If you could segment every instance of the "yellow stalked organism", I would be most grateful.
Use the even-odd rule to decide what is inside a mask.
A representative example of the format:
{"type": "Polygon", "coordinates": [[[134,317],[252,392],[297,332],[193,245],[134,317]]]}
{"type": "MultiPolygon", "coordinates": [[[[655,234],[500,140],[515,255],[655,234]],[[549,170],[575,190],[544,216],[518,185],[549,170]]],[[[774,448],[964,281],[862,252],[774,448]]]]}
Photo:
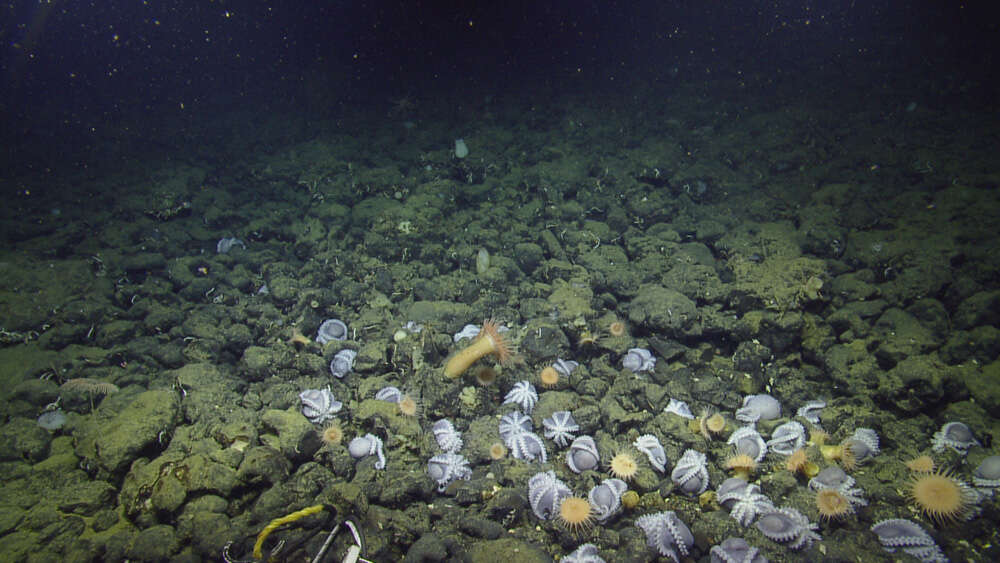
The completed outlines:
{"type": "Polygon", "coordinates": [[[491,319],[484,322],[476,339],[468,346],[457,353],[448,360],[445,367],[445,375],[451,379],[459,377],[474,363],[481,358],[489,354],[494,354],[501,364],[509,362],[511,355],[507,342],[499,333],[497,322],[491,319]]]}

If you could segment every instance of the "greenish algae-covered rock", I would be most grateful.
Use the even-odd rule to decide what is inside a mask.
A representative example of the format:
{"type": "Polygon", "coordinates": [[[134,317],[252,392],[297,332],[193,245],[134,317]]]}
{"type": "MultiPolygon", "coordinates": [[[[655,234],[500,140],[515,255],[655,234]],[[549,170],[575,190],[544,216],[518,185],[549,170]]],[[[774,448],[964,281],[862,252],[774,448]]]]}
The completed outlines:
{"type": "Polygon", "coordinates": [[[183,538],[188,539],[202,553],[221,553],[226,543],[232,540],[232,525],[230,520],[225,514],[205,511],[192,511],[189,515],[186,511],[178,520],[178,532],[183,538]]]}
{"type": "Polygon", "coordinates": [[[272,349],[258,346],[249,346],[244,351],[240,362],[245,371],[250,377],[251,381],[259,381],[263,379],[275,369],[275,364],[272,349]]]}
{"type": "Polygon", "coordinates": [[[558,321],[545,317],[532,319],[525,325],[524,338],[520,341],[519,352],[529,361],[536,361],[552,360],[564,356],[569,360],[570,344],[569,339],[559,326],[558,321]]]}
{"type": "Polygon", "coordinates": [[[168,452],[148,462],[144,458],[135,462],[123,482],[119,502],[125,506],[130,517],[153,510],[170,512],[180,507],[185,499],[188,492],[173,471],[183,459],[183,454],[168,452]]]}
{"type": "Polygon", "coordinates": [[[125,469],[141,451],[158,440],[162,432],[170,433],[176,424],[179,416],[179,397],[177,393],[169,390],[154,390],[141,393],[127,406],[110,420],[101,424],[95,444],[98,462],[109,472],[118,473],[125,469]]]}
{"type": "Polygon", "coordinates": [[[360,346],[352,369],[357,372],[366,372],[374,370],[380,365],[384,365],[387,360],[387,347],[385,341],[375,340],[366,340],[360,346]]]}
{"type": "Polygon", "coordinates": [[[0,534],[7,534],[16,528],[24,518],[26,511],[22,508],[4,503],[0,507],[0,534]]]}
{"type": "Polygon", "coordinates": [[[890,405],[896,410],[914,414],[921,412],[927,405],[936,403],[946,396],[953,400],[960,400],[968,395],[963,383],[952,377],[952,369],[944,365],[934,356],[913,356],[905,359],[878,378],[878,386],[874,396],[878,401],[890,405]]]}
{"type": "Polygon", "coordinates": [[[857,389],[860,381],[866,389],[878,385],[881,370],[875,357],[867,351],[868,340],[856,339],[843,344],[834,344],[821,358],[831,380],[837,384],[849,388],[857,389]]]}
{"type": "Polygon", "coordinates": [[[958,364],[973,359],[983,364],[989,363],[995,358],[1000,357],[1000,330],[992,326],[981,326],[967,331],[963,330],[953,331],[948,337],[946,344],[941,348],[940,353],[943,360],[950,364],[958,364]]]}
{"type": "Polygon", "coordinates": [[[190,492],[213,493],[224,497],[229,495],[238,482],[237,472],[227,465],[213,460],[203,454],[195,454],[185,458],[174,473],[190,492]]]}
{"type": "Polygon", "coordinates": [[[24,418],[14,418],[0,428],[0,461],[19,461],[24,459],[35,461],[43,459],[48,453],[52,438],[49,432],[40,427],[35,421],[24,418]]]}
{"type": "Polygon", "coordinates": [[[532,418],[540,423],[543,419],[551,416],[553,412],[560,411],[572,411],[580,406],[580,398],[578,394],[574,392],[549,390],[540,394],[539,400],[534,409],[532,414],[532,418]]]}
{"type": "Polygon", "coordinates": [[[393,434],[398,434],[404,436],[415,437],[421,434],[420,422],[416,416],[405,416],[400,413],[399,406],[395,403],[374,399],[365,399],[359,403],[353,411],[353,417],[357,422],[387,424],[393,434]]]}
{"type": "Polygon", "coordinates": [[[642,285],[627,309],[630,322],[673,337],[690,336],[699,336],[701,331],[697,322],[698,316],[695,303],[679,292],[659,285],[642,285]]]}
{"type": "Polygon", "coordinates": [[[291,462],[276,449],[268,446],[254,446],[247,449],[237,471],[237,475],[240,480],[250,485],[264,483],[276,484],[288,477],[292,468],[291,462]]]}
{"type": "Polygon", "coordinates": [[[970,363],[954,367],[956,377],[964,382],[974,400],[988,412],[1000,412],[1000,361],[996,361],[980,368],[970,363]]]}
{"type": "Polygon", "coordinates": [[[593,292],[590,288],[589,284],[582,281],[574,281],[568,282],[558,279],[553,282],[553,290],[548,298],[549,303],[557,310],[560,319],[565,319],[571,322],[580,323],[586,319],[594,316],[595,312],[591,306],[593,298],[593,292]]]}
{"type": "Polygon", "coordinates": [[[593,283],[592,287],[598,291],[608,291],[617,296],[626,298],[633,297],[636,293],[642,280],[641,272],[629,265],[629,260],[623,249],[617,246],[599,244],[600,238],[595,238],[597,246],[580,255],[579,262],[589,271],[593,283]]]}
{"type": "Polygon", "coordinates": [[[904,359],[925,353],[940,346],[942,342],[942,336],[923,325],[910,313],[897,308],[890,308],[883,313],[875,323],[875,332],[880,341],[879,345],[875,352],[878,357],[892,364],[898,363],[904,359]]]}
{"type": "Polygon", "coordinates": [[[448,555],[447,547],[441,537],[433,533],[426,533],[419,537],[410,547],[404,559],[404,563],[417,563],[429,561],[444,561],[448,555]]]}
{"type": "Polygon", "coordinates": [[[498,523],[488,519],[476,516],[464,518],[459,522],[460,529],[465,533],[473,537],[490,540],[494,540],[502,536],[505,532],[504,527],[498,523]]]}
{"type": "Polygon", "coordinates": [[[344,513],[349,513],[352,511],[357,514],[366,514],[369,507],[368,499],[361,486],[355,483],[341,480],[335,480],[333,484],[323,491],[321,498],[317,499],[331,504],[335,506],[344,513]]]}
{"type": "Polygon", "coordinates": [[[987,411],[995,413],[1000,412],[1000,361],[988,364],[980,370],[976,370],[971,365],[956,369],[965,375],[962,379],[969,390],[973,399],[987,411]]]}
{"type": "Polygon", "coordinates": [[[283,275],[276,275],[268,281],[269,295],[277,302],[288,306],[297,300],[300,289],[298,281],[292,277],[283,275]]]}
{"type": "Polygon", "coordinates": [[[68,487],[61,487],[54,493],[52,498],[57,504],[59,511],[66,514],[71,513],[86,516],[92,516],[99,510],[110,505],[115,501],[118,491],[108,482],[97,480],[85,480],[68,487]]]}
{"type": "Polygon", "coordinates": [[[517,243],[514,248],[514,254],[517,265],[525,274],[532,274],[544,258],[544,251],[540,246],[532,242],[517,243]]]}
{"type": "Polygon", "coordinates": [[[322,444],[313,424],[309,422],[295,406],[287,410],[270,409],[264,412],[261,419],[264,426],[273,432],[267,433],[262,433],[260,437],[261,442],[274,448],[290,460],[309,460],[322,444]]]}
{"type": "MultiPolygon", "coordinates": [[[[388,470],[378,492],[377,502],[384,506],[408,506],[415,499],[432,498],[436,489],[436,484],[422,471],[404,471],[388,470]]],[[[419,467],[415,459],[411,461],[401,460],[400,465],[419,467]]]]}
{"type": "Polygon", "coordinates": [[[459,331],[465,324],[482,322],[475,318],[472,308],[466,304],[447,301],[419,301],[412,303],[405,315],[405,320],[420,323],[429,324],[439,331],[459,331]]]}
{"type": "Polygon", "coordinates": [[[154,561],[165,560],[179,548],[180,544],[173,527],[168,525],[155,525],[139,532],[128,549],[128,558],[144,561],[154,561]]]}

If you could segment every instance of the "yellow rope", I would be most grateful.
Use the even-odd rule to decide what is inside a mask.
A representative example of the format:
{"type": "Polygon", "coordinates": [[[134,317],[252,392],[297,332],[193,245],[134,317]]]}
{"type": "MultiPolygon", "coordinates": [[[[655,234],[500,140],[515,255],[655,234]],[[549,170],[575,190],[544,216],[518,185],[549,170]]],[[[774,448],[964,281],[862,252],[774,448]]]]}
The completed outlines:
{"type": "Polygon", "coordinates": [[[254,546],[253,553],[254,558],[258,559],[262,559],[262,547],[263,543],[273,530],[284,524],[290,523],[319,512],[325,507],[321,504],[308,507],[279,518],[272,520],[258,535],[254,546]]]}

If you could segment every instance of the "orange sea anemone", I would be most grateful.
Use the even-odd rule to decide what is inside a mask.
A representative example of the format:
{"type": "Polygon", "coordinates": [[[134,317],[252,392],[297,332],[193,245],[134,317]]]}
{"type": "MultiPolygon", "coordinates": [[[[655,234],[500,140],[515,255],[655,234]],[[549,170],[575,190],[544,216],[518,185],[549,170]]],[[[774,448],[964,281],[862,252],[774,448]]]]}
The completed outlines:
{"type": "Polygon", "coordinates": [[[931,473],[921,473],[914,475],[909,484],[908,496],[925,515],[940,523],[947,523],[963,518],[975,502],[975,494],[968,486],[952,476],[950,472],[939,470],[931,473]]]}
{"type": "Polygon", "coordinates": [[[809,441],[811,444],[819,447],[824,446],[830,437],[826,431],[819,429],[812,429],[810,432],[810,436],[809,441]]]}
{"type": "Polygon", "coordinates": [[[634,478],[638,471],[638,463],[634,455],[626,450],[618,453],[610,460],[610,473],[615,477],[623,480],[628,481],[634,478]]]}
{"type": "Polygon", "coordinates": [[[402,395],[397,403],[398,410],[401,415],[408,417],[416,417],[419,411],[419,404],[416,398],[408,394],[402,395]]]}
{"type": "Polygon", "coordinates": [[[501,364],[508,363],[512,356],[507,341],[499,332],[499,326],[493,319],[485,320],[480,331],[476,338],[470,345],[458,352],[449,359],[445,367],[445,375],[451,379],[461,376],[472,364],[488,354],[494,354],[501,364]]]}
{"type": "Polygon", "coordinates": [[[706,410],[698,420],[698,429],[702,436],[709,440],[720,435],[725,430],[726,424],[726,419],[721,413],[717,412],[709,414],[706,410]]]}
{"type": "Polygon", "coordinates": [[[828,488],[823,488],[816,493],[815,500],[816,506],[821,517],[827,520],[833,520],[842,518],[854,512],[854,508],[848,499],[837,490],[828,488]]]}
{"type": "Polygon", "coordinates": [[[845,471],[850,471],[856,468],[857,462],[853,449],[850,444],[851,440],[846,440],[838,445],[824,445],[820,447],[820,451],[823,457],[830,461],[838,461],[845,471]]]}
{"type": "Polygon", "coordinates": [[[610,323],[608,327],[609,335],[616,338],[626,335],[626,327],[625,323],[621,321],[616,319],[610,323]]]}
{"type": "Polygon", "coordinates": [[[548,366],[541,370],[539,377],[542,386],[548,388],[552,388],[558,385],[560,377],[559,373],[553,366],[548,366]]]}
{"type": "Polygon", "coordinates": [[[934,459],[927,455],[922,455],[906,462],[906,466],[913,472],[918,473],[930,473],[934,471],[935,465],[934,459]]]}
{"type": "Polygon", "coordinates": [[[474,375],[478,384],[482,386],[489,386],[497,379],[497,372],[493,367],[484,365],[477,368],[474,375]]]}
{"type": "Polygon", "coordinates": [[[559,506],[557,519],[560,524],[570,531],[577,533],[589,528],[593,524],[594,510],[588,499],[573,496],[563,499],[559,506]]]}
{"type": "Polygon", "coordinates": [[[322,442],[327,445],[336,445],[342,442],[344,434],[339,422],[334,419],[327,423],[323,428],[318,431],[322,442]]]}
{"type": "Polygon", "coordinates": [[[490,445],[488,452],[489,452],[489,457],[494,461],[502,459],[507,455],[507,449],[505,445],[501,442],[495,442],[490,445]]]}
{"type": "Polygon", "coordinates": [[[726,469],[732,471],[732,476],[748,481],[750,477],[757,467],[757,463],[754,458],[746,454],[737,454],[727,458],[724,465],[726,469]]]}
{"type": "Polygon", "coordinates": [[[807,451],[800,448],[788,456],[785,461],[785,469],[793,473],[800,473],[805,476],[811,478],[818,474],[819,470],[818,466],[809,460],[807,451]]]}

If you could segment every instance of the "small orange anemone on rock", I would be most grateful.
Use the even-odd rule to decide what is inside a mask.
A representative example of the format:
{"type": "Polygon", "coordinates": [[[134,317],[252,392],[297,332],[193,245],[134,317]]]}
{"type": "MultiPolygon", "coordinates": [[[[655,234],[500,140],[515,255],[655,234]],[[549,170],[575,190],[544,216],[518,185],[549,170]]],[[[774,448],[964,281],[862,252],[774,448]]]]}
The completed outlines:
{"type": "Polygon", "coordinates": [[[339,422],[335,419],[326,424],[319,432],[320,437],[322,442],[327,445],[336,445],[342,442],[344,434],[339,422]]]}
{"type": "Polygon", "coordinates": [[[800,448],[788,456],[785,461],[785,469],[793,473],[800,473],[805,476],[810,478],[814,477],[818,474],[819,470],[818,466],[808,459],[808,455],[806,450],[800,448]]]}
{"type": "Polygon", "coordinates": [[[726,426],[726,419],[721,413],[717,412],[711,413],[705,412],[698,420],[698,429],[702,436],[709,440],[722,434],[726,426]]]}
{"type": "Polygon", "coordinates": [[[815,500],[816,506],[820,515],[823,519],[830,520],[840,519],[854,512],[854,508],[848,498],[835,489],[823,488],[816,493],[815,500]]]}
{"type": "Polygon", "coordinates": [[[398,410],[400,414],[406,417],[416,417],[419,411],[420,406],[416,398],[409,394],[402,395],[397,403],[398,410]]]}
{"type": "Polygon", "coordinates": [[[733,477],[739,478],[748,482],[750,477],[757,467],[755,459],[746,454],[738,454],[728,458],[725,462],[725,468],[731,471],[733,477]]]}
{"type": "Polygon", "coordinates": [[[489,386],[497,379],[497,371],[492,367],[484,365],[479,367],[475,372],[475,378],[478,384],[482,386],[489,386]]]}
{"type": "Polygon", "coordinates": [[[564,527],[572,532],[577,533],[585,530],[592,525],[595,512],[592,506],[588,500],[584,498],[571,496],[563,499],[559,506],[557,519],[559,523],[564,527]]]}
{"type": "Polygon", "coordinates": [[[508,363],[512,356],[507,340],[499,332],[499,326],[493,319],[485,320],[478,335],[472,343],[452,356],[446,364],[444,372],[448,378],[454,379],[460,376],[474,363],[488,354],[493,354],[501,364],[508,363]]]}
{"type": "Polygon", "coordinates": [[[495,442],[490,445],[488,452],[489,452],[489,457],[493,460],[500,460],[506,457],[507,453],[507,449],[505,445],[501,442],[495,442]]]}
{"type": "Polygon", "coordinates": [[[610,461],[610,473],[615,477],[623,480],[628,481],[634,478],[638,471],[638,463],[635,457],[631,452],[623,451],[616,454],[610,461]]]}
{"type": "Polygon", "coordinates": [[[621,321],[616,319],[609,324],[608,330],[610,336],[616,338],[624,336],[626,333],[626,325],[621,321]]]}
{"type": "Polygon", "coordinates": [[[546,388],[552,388],[558,385],[560,377],[559,372],[552,366],[548,366],[541,370],[539,377],[541,385],[546,388]]]}
{"type": "Polygon", "coordinates": [[[906,462],[906,466],[914,473],[930,473],[934,471],[935,465],[934,459],[927,455],[922,455],[906,462]]]}

